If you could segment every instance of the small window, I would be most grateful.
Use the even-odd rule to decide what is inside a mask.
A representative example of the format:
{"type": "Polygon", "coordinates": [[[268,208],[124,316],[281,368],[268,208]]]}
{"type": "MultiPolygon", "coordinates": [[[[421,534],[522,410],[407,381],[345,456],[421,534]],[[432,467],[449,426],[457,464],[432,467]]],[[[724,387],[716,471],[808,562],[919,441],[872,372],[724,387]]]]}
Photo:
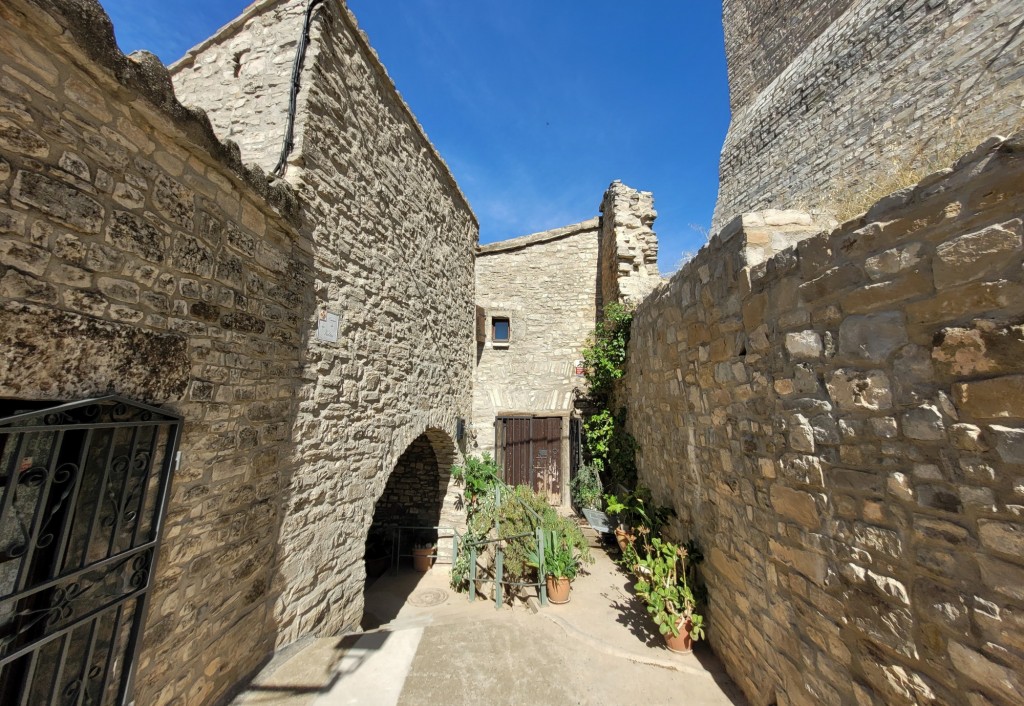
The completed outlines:
{"type": "Polygon", "coordinates": [[[508,343],[510,339],[510,322],[508,318],[500,317],[494,317],[492,320],[492,340],[497,343],[508,343]]]}

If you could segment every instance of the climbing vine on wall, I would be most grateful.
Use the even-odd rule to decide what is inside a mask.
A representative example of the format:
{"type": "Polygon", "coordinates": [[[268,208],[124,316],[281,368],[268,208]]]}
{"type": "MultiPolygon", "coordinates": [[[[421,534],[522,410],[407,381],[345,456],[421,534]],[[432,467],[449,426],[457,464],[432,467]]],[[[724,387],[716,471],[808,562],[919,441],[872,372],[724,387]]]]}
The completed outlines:
{"type": "Polygon", "coordinates": [[[620,303],[611,303],[605,309],[603,319],[597,324],[583,355],[589,392],[586,401],[588,409],[584,419],[584,452],[588,460],[600,467],[606,483],[620,484],[632,489],[636,484],[635,439],[625,431],[625,408],[614,412],[614,385],[624,374],[633,312],[620,303]]]}

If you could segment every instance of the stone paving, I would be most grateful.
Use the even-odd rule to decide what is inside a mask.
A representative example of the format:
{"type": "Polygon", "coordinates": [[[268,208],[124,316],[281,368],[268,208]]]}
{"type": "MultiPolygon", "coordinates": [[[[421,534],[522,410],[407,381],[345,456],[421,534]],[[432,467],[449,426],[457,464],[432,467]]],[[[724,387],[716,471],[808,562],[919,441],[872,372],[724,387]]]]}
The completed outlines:
{"type": "Polygon", "coordinates": [[[534,610],[522,604],[495,609],[493,602],[481,599],[473,603],[448,587],[448,566],[439,565],[425,575],[408,572],[381,577],[367,593],[367,624],[382,626],[347,636],[304,640],[282,651],[235,702],[233,706],[334,706],[358,704],[417,706],[431,704],[651,704],[738,705],[747,703],[713,654],[703,644],[691,655],[674,655],[664,647],[639,602],[631,599],[627,578],[602,549],[596,549],[596,563],[575,582],[571,603],[534,610]]]}

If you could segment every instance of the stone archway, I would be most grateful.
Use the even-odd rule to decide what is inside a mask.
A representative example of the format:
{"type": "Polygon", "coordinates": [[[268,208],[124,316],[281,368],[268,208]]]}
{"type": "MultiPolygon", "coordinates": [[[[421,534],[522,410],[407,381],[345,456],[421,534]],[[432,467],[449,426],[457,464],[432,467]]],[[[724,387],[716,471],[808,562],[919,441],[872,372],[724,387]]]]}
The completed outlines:
{"type": "MultiPolygon", "coordinates": [[[[444,431],[431,428],[414,438],[406,447],[388,475],[387,482],[376,503],[366,541],[364,556],[367,572],[367,581],[372,581],[390,566],[383,559],[396,551],[399,555],[408,554],[412,544],[417,541],[438,541],[437,530],[424,528],[450,528],[463,526],[464,522],[451,501],[452,494],[450,469],[459,457],[454,443],[444,431]]],[[[451,531],[441,531],[442,542],[451,535],[451,531]]],[[[450,547],[441,546],[441,554],[450,553],[450,547]]]]}

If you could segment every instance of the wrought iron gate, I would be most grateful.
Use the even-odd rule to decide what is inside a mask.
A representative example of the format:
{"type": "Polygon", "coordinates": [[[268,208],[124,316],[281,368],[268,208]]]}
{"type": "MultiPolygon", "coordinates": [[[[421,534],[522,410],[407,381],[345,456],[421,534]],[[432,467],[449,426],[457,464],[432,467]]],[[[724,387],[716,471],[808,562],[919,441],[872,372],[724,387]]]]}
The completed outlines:
{"type": "Polygon", "coordinates": [[[39,403],[0,401],[0,493],[0,705],[50,706],[120,705],[129,701],[151,580],[181,424],[180,417],[113,396],[41,409],[39,403]]]}

